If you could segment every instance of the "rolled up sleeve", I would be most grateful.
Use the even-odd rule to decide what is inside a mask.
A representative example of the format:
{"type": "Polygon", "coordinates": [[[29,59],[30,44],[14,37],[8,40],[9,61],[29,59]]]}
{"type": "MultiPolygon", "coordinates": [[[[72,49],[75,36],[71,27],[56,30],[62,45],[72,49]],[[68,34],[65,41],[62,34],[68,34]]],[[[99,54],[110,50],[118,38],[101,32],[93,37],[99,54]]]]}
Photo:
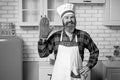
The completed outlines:
{"type": "Polygon", "coordinates": [[[98,60],[99,52],[99,50],[96,45],[93,41],[91,37],[89,35],[86,42],[86,47],[89,51],[90,53],[89,60],[87,66],[90,68],[88,69],[92,69],[96,64],[98,60]]]}
{"type": "Polygon", "coordinates": [[[39,55],[41,58],[46,57],[50,56],[48,55],[52,53],[53,49],[53,45],[52,41],[53,43],[52,39],[48,39],[50,40],[46,40],[45,42],[42,42],[42,40],[39,40],[38,43],[38,51],[39,55]]]}

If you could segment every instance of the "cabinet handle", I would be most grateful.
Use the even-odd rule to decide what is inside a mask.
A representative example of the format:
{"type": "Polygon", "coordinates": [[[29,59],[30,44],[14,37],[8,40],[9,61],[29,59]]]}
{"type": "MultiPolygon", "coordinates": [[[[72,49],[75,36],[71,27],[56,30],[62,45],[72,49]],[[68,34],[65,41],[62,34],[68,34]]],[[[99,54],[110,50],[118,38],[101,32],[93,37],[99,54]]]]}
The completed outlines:
{"type": "Polygon", "coordinates": [[[83,2],[93,2],[90,0],[83,0],[83,2]]]}

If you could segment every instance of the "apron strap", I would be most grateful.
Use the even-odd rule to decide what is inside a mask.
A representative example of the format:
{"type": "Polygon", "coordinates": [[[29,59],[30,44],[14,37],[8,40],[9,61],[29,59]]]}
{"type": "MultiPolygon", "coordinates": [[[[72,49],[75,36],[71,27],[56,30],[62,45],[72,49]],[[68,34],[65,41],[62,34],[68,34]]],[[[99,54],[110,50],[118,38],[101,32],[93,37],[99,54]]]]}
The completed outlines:
{"type": "Polygon", "coordinates": [[[76,34],[75,36],[76,44],[78,41],[77,35],[76,34]]]}
{"type": "MultiPolygon", "coordinates": [[[[60,38],[60,43],[62,41],[63,37],[63,32],[62,30],[60,38]]],[[[78,42],[77,35],[75,35],[75,39],[76,43],[78,42]]]]}
{"type": "Polygon", "coordinates": [[[61,32],[60,43],[62,41],[63,35],[63,31],[61,32]]]}

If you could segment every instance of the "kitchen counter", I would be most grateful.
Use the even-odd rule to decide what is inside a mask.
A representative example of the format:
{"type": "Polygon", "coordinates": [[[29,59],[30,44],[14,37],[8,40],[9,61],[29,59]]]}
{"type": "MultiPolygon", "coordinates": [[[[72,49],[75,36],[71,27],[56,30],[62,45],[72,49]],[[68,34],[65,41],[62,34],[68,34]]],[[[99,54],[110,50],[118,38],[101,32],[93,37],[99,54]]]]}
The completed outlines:
{"type": "Polygon", "coordinates": [[[119,68],[120,68],[120,61],[118,60],[114,60],[116,61],[102,61],[103,65],[109,68],[114,68],[112,67],[119,68]]]}

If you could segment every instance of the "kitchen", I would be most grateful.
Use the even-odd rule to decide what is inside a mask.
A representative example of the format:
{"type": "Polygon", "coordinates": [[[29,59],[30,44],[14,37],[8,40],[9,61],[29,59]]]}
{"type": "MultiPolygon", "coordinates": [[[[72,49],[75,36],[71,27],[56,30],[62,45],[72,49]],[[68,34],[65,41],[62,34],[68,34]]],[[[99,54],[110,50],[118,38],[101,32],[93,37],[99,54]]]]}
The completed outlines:
{"type": "MultiPolygon", "coordinates": [[[[38,48],[37,43],[39,39],[39,24],[41,16],[42,15],[43,16],[47,15],[50,19],[51,20],[50,25],[54,26],[58,26],[57,28],[61,25],[60,21],[60,18],[58,17],[54,9],[47,9],[47,6],[51,6],[51,8],[55,7],[52,5],[54,4],[58,5],[64,3],[71,2],[75,4],[75,9],[77,20],[77,28],[83,30],[87,31],[91,36],[97,45],[100,51],[99,58],[100,64],[99,62],[97,66],[95,69],[101,73],[102,73],[100,68],[101,68],[99,65],[103,64],[105,66],[109,65],[109,63],[104,62],[104,64],[100,61],[105,61],[109,59],[111,60],[111,58],[107,58],[106,56],[111,56],[112,54],[112,58],[114,58],[113,55],[115,49],[114,46],[120,46],[120,18],[119,14],[120,12],[119,5],[120,1],[118,0],[0,0],[0,22],[11,22],[15,24],[16,34],[16,36],[23,40],[23,45],[22,53],[23,57],[23,74],[24,80],[41,80],[40,78],[39,71],[42,67],[43,72],[44,71],[42,66],[41,68],[41,64],[46,65],[48,65],[46,68],[51,70],[51,65],[49,65],[49,59],[50,58],[39,58],[39,55],[37,49],[38,48]],[[41,63],[43,62],[47,62],[45,64],[41,63]],[[53,19],[57,19],[57,23],[56,20],[53,19]]],[[[98,74],[98,77],[95,78],[93,75],[97,74],[91,72],[91,80],[100,80],[105,77],[105,78],[108,77],[108,79],[111,74],[107,74],[109,75],[103,77],[103,75],[102,74],[98,74]]],[[[85,54],[85,60],[88,60],[89,55],[88,57],[89,52],[86,49],[85,54]]],[[[119,73],[118,75],[117,72],[113,73],[115,74],[117,75],[117,78],[119,74],[120,76],[120,69],[118,69],[119,73]]],[[[49,76],[47,75],[46,75],[48,80],[49,80],[49,76]]],[[[115,58],[115,60],[118,59],[119,61],[119,58],[115,58]]],[[[114,76],[116,75],[113,75],[113,80],[114,78],[114,76]]],[[[115,77],[116,80],[120,80],[118,79],[116,79],[115,77]]],[[[93,72],[95,71],[94,69],[93,72]]]]}

